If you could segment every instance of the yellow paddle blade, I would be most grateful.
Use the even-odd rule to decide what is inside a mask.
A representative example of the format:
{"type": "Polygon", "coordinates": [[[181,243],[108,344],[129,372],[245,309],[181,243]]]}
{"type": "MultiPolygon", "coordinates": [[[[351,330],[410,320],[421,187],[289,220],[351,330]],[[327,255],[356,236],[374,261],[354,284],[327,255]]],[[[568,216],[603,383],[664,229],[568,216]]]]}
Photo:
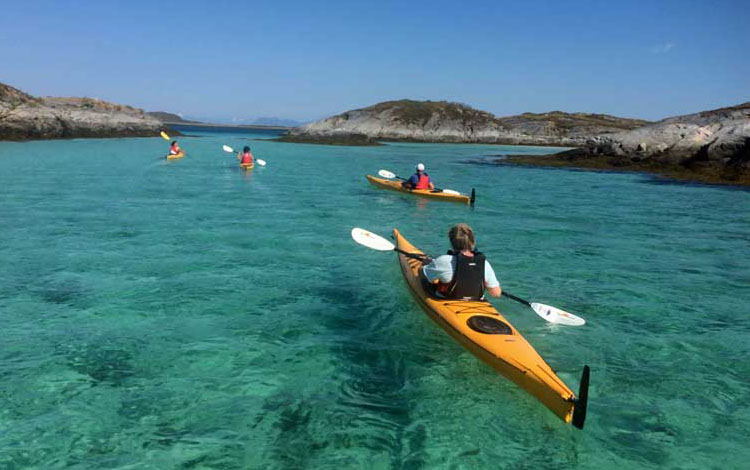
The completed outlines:
{"type": "Polygon", "coordinates": [[[162,138],[168,141],[170,140],[169,134],[168,136],[163,130],[160,134],[162,138]]]}

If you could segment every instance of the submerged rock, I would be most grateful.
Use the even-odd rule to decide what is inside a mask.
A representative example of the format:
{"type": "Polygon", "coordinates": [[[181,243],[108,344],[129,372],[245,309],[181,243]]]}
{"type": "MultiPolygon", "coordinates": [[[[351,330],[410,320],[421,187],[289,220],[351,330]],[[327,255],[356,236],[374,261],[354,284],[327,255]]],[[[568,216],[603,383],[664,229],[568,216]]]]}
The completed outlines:
{"type": "Polygon", "coordinates": [[[377,146],[381,145],[377,139],[368,136],[364,134],[356,133],[334,133],[330,134],[287,134],[273,140],[283,142],[302,143],[306,143],[324,145],[363,146],[377,146]]]}
{"type": "MultiPolygon", "coordinates": [[[[100,137],[154,136],[164,129],[164,124],[159,120],[145,114],[143,110],[131,107],[88,98],[40,98],[31,96],[5,84],[0,83],[0,140],[52,139],[57,138],[100,137]]],[[[180,133],[170,131],[176,135],[180,133]]]]}

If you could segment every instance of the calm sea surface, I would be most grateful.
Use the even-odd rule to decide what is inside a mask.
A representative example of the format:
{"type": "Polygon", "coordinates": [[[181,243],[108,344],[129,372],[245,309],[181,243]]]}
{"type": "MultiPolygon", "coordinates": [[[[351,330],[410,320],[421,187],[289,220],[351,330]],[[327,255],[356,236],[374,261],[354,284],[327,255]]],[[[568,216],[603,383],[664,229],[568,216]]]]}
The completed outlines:
{"type": "Polygon", "coordinates": [[[665,183],[640,174],[601,173],[487,165],[490,156],[505,153],[548,153],[551,149],[469,145],[396,144],[367,148],[283,144],[259,140],[270,134],[196,130],[179,140],[189,155],[180,161],[165,161],[166,142],[159,138],[0,143],[0,469],[538,469],[747,468],[750,449],[750,192],[738,189],[665,183]],[[349,232],[356,225],[387,236],[395,226],[418,247],[437,255],[447,249],[447,229],[457,221],[472,224],[505,289],[517,295],[570,310],[589,321],[583,328],[551,326],[521,305],[506,300],[492,301],[575,391],[583,364],[592,366],[588,422],[582,432],[564,424],[542,405],[456,344],[411,300],[394,254],[371,251],[352,242],[349,232]],[[406,176],[417,162],[424,162],[438,186],[478,193],[476,209],[372,188],[363,176],[384,168],[406,176]],[[244,174],[220,146],[248,144],[269,165],[244,174]]]}

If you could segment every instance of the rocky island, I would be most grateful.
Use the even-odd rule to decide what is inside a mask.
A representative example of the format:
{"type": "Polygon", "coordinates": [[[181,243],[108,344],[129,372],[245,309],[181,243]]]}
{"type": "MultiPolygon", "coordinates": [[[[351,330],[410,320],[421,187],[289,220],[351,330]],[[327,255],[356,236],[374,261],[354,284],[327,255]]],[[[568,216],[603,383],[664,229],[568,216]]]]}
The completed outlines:
{"type": "Polygon", "coordinates": [[[380,141],[437,142],[454,143],[480,143],[522,145],[574,146],[584,145],[592,136],[611,134],[644,126],[648,121],[621,118],[599,114],[552,112],[539,114],[527,113],[521,115],[499,118],[490,113],[472,108],[464,104],[441,101],[398,100],[384,102],[365,108],[353,110],[292,129],[279,140],[293,142],[372,145],[380,141]]]}
{"type": "Polygon", "coordinates": [[[146,114],[161,121],[166,124],[204,124],[198,121],[186,120],[177,114],[167,112],[159,111],[154,111],[148,112],[146,114]]]}
{"type": "MultiPolygon", "coordinates": [[[[89,98],[66,98],[34,97],[8,85],[0,83],[0,140],[20,140],[70,138],[155,136],[165,125],[158,119],[147,115],[143,110],[127,106],[89,98]]],[[[169,131],[173,134],[180,135],[175,131],[169,131]]]]}
{"type": "Polygon", "coordinates": [[[715,183],[750,185],[750,101],[740,105],[669,118],[629,131],[606,136],[600,136],[589,139],[582,147],[545,157],[512,156],[498,162],[547,166],[655,172],[673,178],[715,183]]]}

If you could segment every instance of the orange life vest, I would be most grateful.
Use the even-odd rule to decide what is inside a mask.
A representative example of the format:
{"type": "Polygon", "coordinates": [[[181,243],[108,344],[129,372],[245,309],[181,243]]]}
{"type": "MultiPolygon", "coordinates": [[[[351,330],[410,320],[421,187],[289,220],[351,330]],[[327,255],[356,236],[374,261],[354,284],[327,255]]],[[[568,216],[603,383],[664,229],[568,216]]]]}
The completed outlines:
{"type": "Polygon", "coordinates": [[[429,175],[425,174],[427,173],[422,173],[422,175],[420,175],[419,180],[416,185],[414,189],[428,189],[429,187],[430,180],[429,175]]]}

